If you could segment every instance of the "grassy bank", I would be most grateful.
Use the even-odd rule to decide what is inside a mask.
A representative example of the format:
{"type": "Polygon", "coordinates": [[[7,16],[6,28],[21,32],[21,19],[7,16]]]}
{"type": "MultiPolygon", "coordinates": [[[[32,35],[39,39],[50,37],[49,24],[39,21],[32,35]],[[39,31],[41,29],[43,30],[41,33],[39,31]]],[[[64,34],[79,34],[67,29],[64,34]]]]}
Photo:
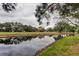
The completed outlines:
{"type": "Polygon", "coordinates": [[[65,32],[0,32],[0,37],[3,36],[3,37],[8,36],[6,37],[11,36],[40,36],[51,35],[55,35],[68,34],[74,34],[70,32],[69,33],[65,32]]]}
{"type": "Polygon", "coordinates": [[[38,55],[45,56],[64,56],[75,55],[79,55],[79,37],[77,36],[69,36],[71,37],[66,37],[59,40],[44,50],[39,53],[38,55]]]}

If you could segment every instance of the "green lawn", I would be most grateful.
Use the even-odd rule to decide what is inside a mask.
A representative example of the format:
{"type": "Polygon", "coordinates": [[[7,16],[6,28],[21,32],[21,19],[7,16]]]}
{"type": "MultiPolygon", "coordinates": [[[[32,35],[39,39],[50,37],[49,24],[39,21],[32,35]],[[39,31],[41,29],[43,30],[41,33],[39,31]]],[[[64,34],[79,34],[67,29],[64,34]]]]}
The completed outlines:
{"type": "Polygon", "coordinates": [[[0,32],[0,36],[9,36],[7,35],[12,36],[10,35],[19,36],[36,36],[45,35],[49,35],[53,33],[47,32],[49,33],[45,32],[0,32]]]}
{"type": "Polygon", "coordinates": [[[38,55],[43,56],[64,56],[75,55],[79,55],[79,37],[77,36],[69,36],[71,37],[66,37],[59,40],[44,50],[39,53],[38,54],[38,55]]]}
{"type": "Polygon", "coordinates": [[[74,33],[69,33],[65,32],[67,33],[63,32],[59,33],[61,32],[0,32],[0,36],[13,36],[11,35],[16,36],[39,36],[50,35],[54,35],[67,34],[72,34],[74,33]]]}

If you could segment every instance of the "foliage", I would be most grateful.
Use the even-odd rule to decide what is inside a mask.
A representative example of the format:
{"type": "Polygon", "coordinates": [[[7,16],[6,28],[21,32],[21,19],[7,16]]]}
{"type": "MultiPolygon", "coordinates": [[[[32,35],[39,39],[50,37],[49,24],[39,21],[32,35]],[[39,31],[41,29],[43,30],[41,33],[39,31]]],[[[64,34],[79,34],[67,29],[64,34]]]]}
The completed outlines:
{"type": "Polygon", "coordinates": [[[57,23],[53,29],[53,31],[62,32],[75,32],[76,28],[75,26],[72,26],[67,23],[63,21],[61,21],[57,23]]]}
{"type": "Polygon", "coordinates": [[[47,28],[46,31],[49,32],[53,32],[53,29],[51,28],[47,28]]]}
{"type": "Polygon", "coordinates": [[[12,11],[16,9],[17,3],[2,3],[2,7],[4,11],[8,12],[12,11]]]}
{"type": "Polygon", "coordinates": [[[36,17],[38,18],[37,22],[38,20],[39,24],[43,24],[42,23],[41,19],[44,18],[48,19],[49,15],[44,11],[47,9],[48,4],[46,3],[41,3],[41,4],[37,6],[35,16],[36,17]],[[42,16],[41,17],[41,15],[42,15],[42,16]]]}
{"type": "Polygon", "coordinates": [[[26,25],[20,24],[22,23],[14,22],[8,22],[4,23],[0,23],[0,32],[25,32],[23,31],[28,32],[34,32],[38,31],[38,29],[34,27],[26,25]]]}
{"type": "MultiPolygon", "coordinates": [[[[79,3],[49,3],[51,4],[47,3],[48,4],[44,3],[41,5],[37,6],[35,16],[37,17],[39,21],[38,20],[39,24],[41,20],[42,21],[43,18],[46,18],[47,20],[51,17],[48,15],[53,14],[54,11],[58,11],[58,12],[60,16],[59,18],[66,18],[68,20],[70,21],[68,22],[70,22],[74,25],[78,26],[79,24],[78,23],[76,24],[72,23],[72,19],[70,20],[68,19],[67,18],[67,17],[71,17],[79,19],[79,3]],[[41,8],[44,6],[45,4],[45,8],[41,8]],[[41,15],[41,10],[43,13],[41,15]],[[37,12],[37,10],[38,10],[38,11],[37,12]],[[39,16],[39,17],[38,18],[38,16],[39,16]]],[[[78,20],[78,22],[79,22],[79,21],[78,20]]]]}
{"type": "Polygon", "coordinates": [[[79,26],[76,30],[77,33],[79,33],[79,26]]]}
{"type": "Polygon", "coordinates": [[[44,28],[40,26],[39,28],[38,26],[38,31],[40,32],[44,32],[46,30],[44,28]]]}

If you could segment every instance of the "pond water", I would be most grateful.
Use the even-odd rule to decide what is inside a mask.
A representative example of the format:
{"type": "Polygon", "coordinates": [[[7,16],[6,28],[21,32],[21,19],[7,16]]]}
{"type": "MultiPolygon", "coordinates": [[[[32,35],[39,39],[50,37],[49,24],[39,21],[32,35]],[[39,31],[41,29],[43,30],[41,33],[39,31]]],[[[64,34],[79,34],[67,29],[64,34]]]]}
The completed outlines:
{"type": "Polygon", "coordinates": [[[31,56],[35,55],[37,51],[39,51],[52,43],[56,41],[55,40],[53,37],[45,36],[43,37],[39,37],[27,38],[29,39],[25,38],[20,39],[14,38],[8,38],[10,39],[2,38],[0,40],[0,56],[31,56]],[[22,40],[23,39],[25,40],[22,40]],[[7,42],[7,43],[6,44],[6,42],[7,42]],[[18,43],[18,44],[17,45],[17,43],[18,43]]]}

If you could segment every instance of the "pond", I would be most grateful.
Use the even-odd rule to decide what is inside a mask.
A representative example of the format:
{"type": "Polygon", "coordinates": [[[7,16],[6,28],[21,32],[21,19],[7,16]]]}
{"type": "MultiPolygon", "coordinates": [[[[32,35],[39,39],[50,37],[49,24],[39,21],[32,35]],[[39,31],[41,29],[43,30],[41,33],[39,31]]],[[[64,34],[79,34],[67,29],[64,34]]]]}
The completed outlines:
{"type": "Polygon", "coordinates": [[[49,36],[45,36],[43,37],[27,37],[13,38],[0,38],[0,56],[34,56],[37,52],[38,51],[39,51],[52,43],[56,41],[55,40],[51,35],[51,37],[49,36]]]}

